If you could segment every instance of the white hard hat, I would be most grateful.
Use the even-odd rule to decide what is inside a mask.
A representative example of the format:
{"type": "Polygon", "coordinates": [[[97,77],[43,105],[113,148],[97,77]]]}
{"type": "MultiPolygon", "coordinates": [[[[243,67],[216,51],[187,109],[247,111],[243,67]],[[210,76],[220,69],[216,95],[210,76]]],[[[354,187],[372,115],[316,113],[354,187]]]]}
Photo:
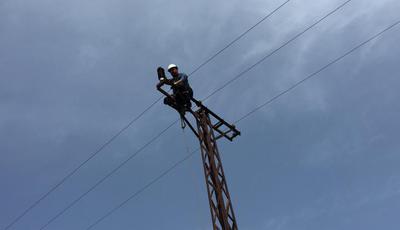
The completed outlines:
{"type": "Polygon", "coordinates": [[[168,65],[168,71],[170,71],[170,69],[174,68],[178,68],[177,65],[173,64],[169,64],[171,65],[168,65]]]}

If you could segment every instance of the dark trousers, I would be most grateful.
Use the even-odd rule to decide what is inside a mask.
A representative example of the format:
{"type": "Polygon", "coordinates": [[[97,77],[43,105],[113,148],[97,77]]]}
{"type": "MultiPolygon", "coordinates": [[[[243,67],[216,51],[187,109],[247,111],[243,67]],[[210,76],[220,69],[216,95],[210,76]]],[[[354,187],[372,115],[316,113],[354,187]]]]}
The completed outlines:
{"type": "Polygon", "coordinates": [[[190,109],[191,107],[191,101],[190,101],[193,96],[193,91],[191,90],[186,90],[188,91],[178,92],[177,92],[169,97],[165,97],[164,100],[164,104],[168,105],[172,107],[178,111],[180,113],[184,113],[186,109],[190,109]]]}

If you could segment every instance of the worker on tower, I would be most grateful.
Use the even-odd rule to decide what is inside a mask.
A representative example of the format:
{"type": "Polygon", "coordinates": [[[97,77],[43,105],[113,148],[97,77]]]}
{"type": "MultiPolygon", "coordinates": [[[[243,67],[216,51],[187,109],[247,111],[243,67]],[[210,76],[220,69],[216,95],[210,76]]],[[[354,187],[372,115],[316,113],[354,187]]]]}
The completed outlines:
{"type": "Polygon", "coordinates": [[[191,100],[193,97],[193,91],[189,84],[188,80],[188,76],[184,73],[180,73],[177,65],[171,63],[168,67],[168,72],[172,75],[172,79],[165,78],[160,80],[160,85],[165,84],[170,85],[173,92],[172,95],[168,96],[164,98],[164,104],[168,105],[174,108],[182,115],[187,111],[191,109],[191,100]]]}

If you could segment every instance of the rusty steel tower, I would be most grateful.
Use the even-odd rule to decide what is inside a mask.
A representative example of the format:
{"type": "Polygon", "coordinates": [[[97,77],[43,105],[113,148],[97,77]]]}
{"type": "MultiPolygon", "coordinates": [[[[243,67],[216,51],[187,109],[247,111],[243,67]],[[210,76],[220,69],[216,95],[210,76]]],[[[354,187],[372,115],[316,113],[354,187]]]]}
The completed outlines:
{"type": "MultiPolygon", "coordinates": [[[[212,220],[213,230],[236,230],[238,229],[236,220],[222,164],[217,145],[217,140],[221,138],[225,138],[231,141],[241,133],[233,125],[229,124],[205,106],[199,101],[191,97],[190,100],[195,103],[198,109],[194,111],[191,108],[187,108],[183,111],[179,111],[181,118],[182,129],[187,125],[193,132],[199,140],[205,178],[212,220]],[[185,112],[191,113],[196,121],[197,129],[193,126],[185,116],[185,112]]],[[[159,67],[157,71],[160,82],[157,86],[157,89],[168,98],[175,99],[170,95],[162,87],[167,79],[163,68],[159,67]]]]}

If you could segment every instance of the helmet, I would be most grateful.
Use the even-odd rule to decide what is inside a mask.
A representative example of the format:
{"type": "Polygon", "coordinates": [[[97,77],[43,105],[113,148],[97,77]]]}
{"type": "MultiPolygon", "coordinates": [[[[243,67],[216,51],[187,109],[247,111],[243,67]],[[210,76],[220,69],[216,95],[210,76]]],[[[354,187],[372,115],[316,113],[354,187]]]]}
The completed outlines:
{"type": "Polygon", "coordinates": [[[171,65],[168,65],[168,71],[169,71],[173,68],[178,68],[177,65],[173,64],[169,64],[171,65]]]}

